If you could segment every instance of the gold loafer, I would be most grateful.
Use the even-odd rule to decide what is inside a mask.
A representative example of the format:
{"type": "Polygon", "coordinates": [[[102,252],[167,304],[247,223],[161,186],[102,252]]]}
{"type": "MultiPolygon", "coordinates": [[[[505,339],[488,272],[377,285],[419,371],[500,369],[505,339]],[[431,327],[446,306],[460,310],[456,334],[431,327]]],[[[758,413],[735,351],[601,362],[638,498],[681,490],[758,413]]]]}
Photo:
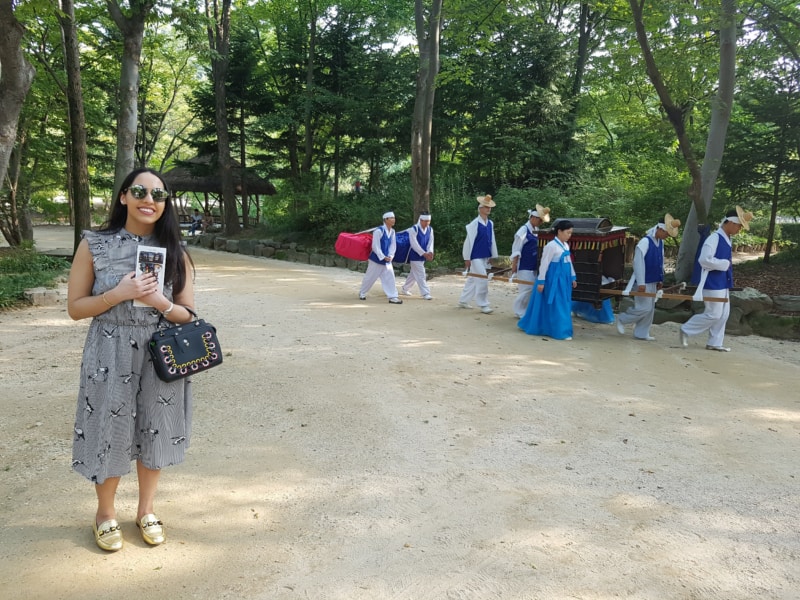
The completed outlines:
{"type": "Polygon", "coordinates": [[[93,522],[93,530],[97,546],[106,551],[112,552],[120,550],[123,546],[123,539],[120,526],[114,518],[103,522],[99,525],[93,522]]]}
{"type": "Polygon", "coordinates": [[[153,545],[158,545],[164,542],[166,538],[162,522],[153,514],[146,514],[137,522],[137,526],[140,528],[143,540],[148,544],[153,545]]]}

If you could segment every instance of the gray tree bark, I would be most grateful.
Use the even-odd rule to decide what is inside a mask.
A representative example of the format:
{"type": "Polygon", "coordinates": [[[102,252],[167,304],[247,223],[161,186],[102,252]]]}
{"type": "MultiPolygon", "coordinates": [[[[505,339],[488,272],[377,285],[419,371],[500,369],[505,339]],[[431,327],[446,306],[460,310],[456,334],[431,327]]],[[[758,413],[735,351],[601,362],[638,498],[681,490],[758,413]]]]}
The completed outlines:
{"type": "Polygon", "coordinates": [[[411,143],[411,175],[415,218],[421,213],[430,210],[432,116],[434,104],[436,78],[440,67],[440,41],[442,25],[442,8],[443,0],[433,0],[429,9],[425,7],[422,0],[415,0],[415,15],[416,33],[419,50],[419,68],[417,76],[415,102],[412,120],[411,143]]]}
{"type": "Polygon", "coordinates": [[[115,161],[115,180],[113,197],[117,197],[121,183],[125,176],[135,168],[135,146],[137,137],[139,82],[139,65],[141,56],[145,19],[155,5],[155,0],[130,0],[130,18],[124,15],[117,0],[106,0],[110,15],[123,36],[123,51],[120,75],[119,98],[119,112],[117,128],[117,153],[115,161]]]}
{"type": "Polygon", "coordinates": [[[71,142],[69,146],[69,155],[68,166],[70,173],[70,193],[74,214],[74,248],[76,251],[81,239],[82,231],[91,228],[90,203],[90,190],[88,172],[87,143],[77,33],[74,14],[74,4],[72,0],[61,0],[62,13],[58,16],[61,27],[67,77],[67,100],[71,142]]]}
{"type": "Polygon", "coordinates": [[[727,133],[733,105],[735,81],[735,62],[737,27],[737,0],[722,0],[720,19],[720,59],[719,84],[716,97],[712,103],[712,111],[705,153],[701,171],[701,187],[700,201],[692,204],[684,229],[678,255],[675,274],[677,281],[688,281],[691,277],[699,239],[698,224],[708,225],[708,215],[722,161],[727,133]]]}
{"type": "MultiPolygon", "coordinates": [[[[16,141],[18,124],[23,105],[35,74],[34,68],[24,57],[21,47],[21,41],[24,31],[23,26],[15,19],[12,0],[0,0],[0,108],[0,182],[0,190],[6,185],[9,164],[16,141]]],[[[22,242],[19,226],[19,215],[11,213],[7,222],[2,223],[2,232],[8,243],[14,247],[22,242]]],[[[27,220],[27,214],[22,216],[27,220]]]]}
{"type": "Polygon", "coordinates": [[[236,202],[230,153],[230,140],[226,107],[227,102],[225,84],[229,65],[230,35],[230,20],[231,0],[222,0],[220,5],[217,0],[206,0],[206,15],[209,19],[208,31],[209,45],[213,56],[211,61],[213,82],[215,94],[215,109],[219,171],[221,183],[225,231],[226,235],[235,235],[240,232],[238,212],[236,202]]]}

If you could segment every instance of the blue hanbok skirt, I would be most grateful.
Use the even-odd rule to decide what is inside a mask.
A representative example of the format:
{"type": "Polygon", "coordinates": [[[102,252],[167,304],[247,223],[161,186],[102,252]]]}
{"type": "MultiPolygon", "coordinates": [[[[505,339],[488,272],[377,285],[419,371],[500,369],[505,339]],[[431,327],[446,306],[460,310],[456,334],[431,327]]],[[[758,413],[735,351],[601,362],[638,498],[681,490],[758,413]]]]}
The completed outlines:
{"type": "Polygon", "coordinates": [[[518,322],[518,327],[531,335],[543,335],[556,339],[562,339],[571,338],[573,334],[571,293],[572,295],[572,278],[571,263],[562,261],[550,263],[547,272],[544,291],[540,293],[535,286],[525,314],[518,322]]]}
{"type": "Polygon", "coordinates": [[[590,322],[606,324],[614,323],[614,315],[610,299],[606,298],[601,303],[600,308],[595,308],[593,303],[582,301],[572,301],[572,312],[578,317],[590,322]]]}

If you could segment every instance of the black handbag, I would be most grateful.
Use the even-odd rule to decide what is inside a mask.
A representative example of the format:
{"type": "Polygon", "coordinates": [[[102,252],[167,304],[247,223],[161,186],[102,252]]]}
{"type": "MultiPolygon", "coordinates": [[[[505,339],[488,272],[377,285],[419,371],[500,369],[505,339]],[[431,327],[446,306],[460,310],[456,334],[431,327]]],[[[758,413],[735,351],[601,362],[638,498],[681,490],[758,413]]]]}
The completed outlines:
{"type": "Polygon", "coordinates": [[[191,322],[157,330],[151,337],[148,346],[156,373],[161,380],[171,382],[204,371],[221,364],[223,360],[221,349],[214,326],[197,317],[196,313],[186,308],[196,318],[191,322]]]}

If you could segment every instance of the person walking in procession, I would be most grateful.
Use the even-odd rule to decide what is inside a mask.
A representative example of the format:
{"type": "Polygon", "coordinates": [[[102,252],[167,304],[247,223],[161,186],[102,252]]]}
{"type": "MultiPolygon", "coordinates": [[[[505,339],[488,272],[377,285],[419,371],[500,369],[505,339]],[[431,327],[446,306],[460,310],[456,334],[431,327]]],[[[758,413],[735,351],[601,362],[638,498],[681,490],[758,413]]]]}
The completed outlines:
{"type": "Polygon", "coordinates": [[[120,551],[124,541],[114,505],[120,478],[130,472],[132,460],[136,462],[139,489],[136,523],[146,544],[159,545],[167,539],[162,523],[154,514],[154,500],[162,468],[182,463],[190,439],[192,408],[191,381],[187,378],[167,383],[158,378],[148,351],[148,341],[164,319],[176,324],[193,321],[194,294],[192,261],[182,247],[180,227],[168,188],[160,174],[150,169],[136,169],[124,179],[107,223],[100,231],[85,231],[73,260],[68,283],[68,315],[75,320],[91,318],[83,353],[72,452],[72,468],[94,484],[98,506],[91,524],[96,545],[105,551],[120,551]],[[163,291],[159,291],[159,280],[153,271],[135,276],[139,245],[163,247],[165,259],[163,291]],[[134,305],[136,299],[145,307],[134,305]]]}
{"type": "MultiPolygon", "coordinates": [[[[681,223],[668,213],[655,226],[648,230],[646,234],[638,243],[635,250],[633,265],[633,275],[623,293],[627,295],[636,285],[636,291],[654,294],[663,287],[664,275],[664,240],[669,237],[676,237],[681,223]]],[[[650,333],[655,311],[657,297],[635,296],[633,307],[617,315],[615,322],[616,328],[622,336],[625,332],[625,325],[634,324],[633,335],[635,339],[654,341],[650,333]]]]}
{"type": "Polygon", "coordinates": [[[688,337],[708,332],[706,349],[723,352],[730,352],[730,348],[723,345],[726,324],[730,313],[730,290],[734,287],[732,261],[732,243],[731,238],[742,230],[749,230],[749,224],[753,217],[752,212],[745,212],[739,205],[728,212],[717,230],[706,239],[699,254],[698,262],[702,270],[698,287],[693,297],[694,301],[700,301],[704,297],[726,299],[722,302],[706,301],[703,313],[696,314],[680,327],[680,342],[683,347],[688,347],[688,337]]]}
{"type": "Polygon", "coordinates": [[[424,213],[419,216],[418,223],[408,229],[410,248],[409,259],[410,271],[402,288],[402,295],[411,296],[411,289],[416,282],[424,300],[432,300],[426,276],[425,262],[434,259],[434,235],[432,227],[430,227],[431,215],[424,213]]]}
{"type": "Polygon", "coordinates": [[[464,287],[459,300],[459,307],[467,309],[471,308],[470,301],[474,298],[482,313],[490,315],[493,311],[488,300],[488,279],[485,277],[491,267],[491,259],[498,256],[493,224],[489,217],[492,209],[496,204],[490,195],[477,197],[478,207],[478,215],[466,228],[467,235],[463,245],[463,258],[465,262],[465,267],[469,274],[475,274],[483,277],[467,277],[464,287]]]}
{"type": "Polygon", "coordinates": [[[518,284],[518,294],[513,305],[513,313],[517,319],[522,318],[526,311],[535,283],[538,271],[538,231],[542,223],[550,223],[550,209],[537,204],[535,210],[528,210],[529,221],[516,232],[512,245],[511,259],[512,263],[512,276],[520,280],[532,282],[528,284],[518,284]]]}
{"type": "Polygon", "coordinates": [[[369,256],[367,269],[363,278],[359,294],[360,300],[365,300],[369,291],[376,281],[380,278],[382,288],[388,299],[389,303],[396,304],[402,304],[397,291],[394,270],[392,262],[396,249],[396,236],[394,228],[395,220],[395,214],[390,211],[383,215],[384,224],[373,231],[372,250],[369,256]]]}
{"type": "Polygon", "coordinates": [[[577,285],[577,278],[572,261],[568,242],[573,232],[572,221],[559,219],[554,224],[555,237],[544,247],[535,291],[524,316],[518,323],[518,327],[531,335],[544,335],[561,340],[571,340],[573,333],[571,292],[577,285]]]}

